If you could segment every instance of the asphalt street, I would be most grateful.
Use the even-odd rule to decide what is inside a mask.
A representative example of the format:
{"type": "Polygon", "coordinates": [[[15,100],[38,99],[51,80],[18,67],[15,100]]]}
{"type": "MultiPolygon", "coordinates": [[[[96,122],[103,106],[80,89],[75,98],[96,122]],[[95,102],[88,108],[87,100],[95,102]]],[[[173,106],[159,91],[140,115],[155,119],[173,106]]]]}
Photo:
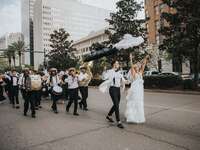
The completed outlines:
{"type": "MultiPolygon", "coordinates": [[[[128,124],[124,123],[125,129],[118,129],[115,124],[110,124],[104,119],[107,113],[112,104],[108,94],[102,94],[96,89],[91,88],[89,91],[89,98],[88,100],[89,108],[88,112],[79,111],[80,116],[76,117],[72,115],[72,109],[70,113],[65,113],[65,104],[59,104],[59,114],[55,114],[50,111],[51,101],[47,100],[42,101],[43,108],[36,112],[37,117],[34,119],[29,116],[24,118],[23,113],[23,100],[21,100],[21,107],[19,110],[13,109],[8,102],[0,105],[0,150],[200,150],[200,95],[170,94],[145,92],[145,107],[146,123],[138,125],[134,124],[128,124]]],[[[120,107],[121,117],[124,121],[124,113],[126,101],[125,98],[126,93],[123,93],[120,107]]]]}

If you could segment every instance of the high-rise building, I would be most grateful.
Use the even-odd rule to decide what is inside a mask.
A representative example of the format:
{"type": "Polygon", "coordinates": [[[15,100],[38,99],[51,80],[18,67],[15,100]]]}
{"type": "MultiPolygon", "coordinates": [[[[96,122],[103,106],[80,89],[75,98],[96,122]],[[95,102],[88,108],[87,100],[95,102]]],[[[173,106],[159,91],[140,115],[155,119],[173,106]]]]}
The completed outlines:
{"type": "Polygon", "coordinates": [[[24,37],[24,41],[29,52],[26,52],[25,55],[25,64],[29,64],[34,65],[33,53],[34,47],[33,40],[34,42],[33,26],[33,22],[34,8],[34,4],[36,0],[21,0],[21,14],[22,22],[21,24],[22,28],[21,30],[24,37]]]}
{"type": "Polygon", "coordinates": [[[58,29],[63,28],[69,33],[72,40],[77,40],[83,37],[88,35],[92,31],[96,31],[106,27],[108,25],[105,20],[105,19],[109,17],[111,11],[101,8],[94,7],[83,3],[78,0],[22,0],[22,33],[24,34],[26,43],[32,53],[26,53],[26,61],[25,63],[29,64],[33,64],[37,69],[39,65],[43,63],[44,57],[44,51],[48,51],[51,50],[50,45],[49,38],[50,40],[50,35],[53,31],[58,29]],[[31,54],[31,57],[27,56],[31,54]]]}
{"type": "Polygon", "coordinates": [[[166,55],[159,51],[159,45],[162,44],[163,40],[164,37],[159,33],[159,30],[161,26],[167,25],[167,22],[161,18],[161,16],[162,12],[173,13],[175,13],[176,12],[161,1],[163,0],[145,0],[145,12],[146,18],[150,18],[149,19],[146,23],[147,32],[148,32],[147,38],[148,42],[148,48],[154,55],[154,62],[153,66],[157,69],[164,72],[173,72],[171,71],[178,72],[182,71],[185,73],[189,73],[189,66],[188,62],[186,63],[177,62],[174,60],[167,61],[165,55],[166,57],[166,55]]]}

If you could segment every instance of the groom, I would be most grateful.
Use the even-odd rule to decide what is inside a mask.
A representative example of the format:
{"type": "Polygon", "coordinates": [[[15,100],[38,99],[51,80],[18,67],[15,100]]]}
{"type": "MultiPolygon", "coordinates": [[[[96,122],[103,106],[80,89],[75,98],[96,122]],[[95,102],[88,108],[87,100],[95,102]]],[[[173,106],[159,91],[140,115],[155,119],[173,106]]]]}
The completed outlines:
{"type": "Polygon", "coordinates": [[[124,127],[120,120],[119,106],[120,102],[121,95],[120,88],[123,82],[125,82],[125,80],[123,76],[119,71],[120,66],[118,61],[114,60],[116,61],[113,61],[111,65],[112,65],[112,69],[109,70],[105,73],[103,73],[103,78],[106,80],[110,80],[111,82],[109,89],[109,93],[111,97],[113,104],[113,105],[108,114],[106,118],[109,122],[113,123],[114,122],[112,118],[112,114],[115,112],[116,119],[117,123],[117,127],[123,129],[124,127]]]}

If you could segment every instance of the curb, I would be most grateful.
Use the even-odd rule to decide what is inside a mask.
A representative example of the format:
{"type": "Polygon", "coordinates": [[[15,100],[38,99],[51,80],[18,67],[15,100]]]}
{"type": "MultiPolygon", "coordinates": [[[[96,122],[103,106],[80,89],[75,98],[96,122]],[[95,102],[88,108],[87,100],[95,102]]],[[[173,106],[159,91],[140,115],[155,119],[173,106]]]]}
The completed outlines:
{"type": "Polygon", "coordinates": [[[200,92],[196,91],[186,91],[182,90],[184,91],[172,90],[166,90],[152,89],[146,89],[143,91],[147,92],[162,93],[174,94],[178,94],[193,95],[200,95],[200,92]]]}
{"type": "MultiPolygon", "coordinates": [[[[176,94],[180,94],[191,95],[200,95],[200,91],[186,91],[182,90],[184,91],[174,90],[167,90],[153,89],[144,89],[145,92],[160,93],[176,94]]],[[[89,88],[98,89],[98,86],[89,86],[89,88]]]]}

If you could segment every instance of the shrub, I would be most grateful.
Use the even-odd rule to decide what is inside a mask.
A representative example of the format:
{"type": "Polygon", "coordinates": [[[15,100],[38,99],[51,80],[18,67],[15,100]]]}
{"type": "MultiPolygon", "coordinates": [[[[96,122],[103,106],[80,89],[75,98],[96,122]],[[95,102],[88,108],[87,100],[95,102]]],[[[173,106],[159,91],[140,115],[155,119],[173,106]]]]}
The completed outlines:
{"type": "Polygon", "coordinates": [[[97,78],[93,78],[90,83],[89,86],[98,86],[104,81],[101,79],[97,78]]]}
{"type": "Polygon", "coordinates": [[[183,88],[186,89],[194,89],[194,81],[190,79],[186,79],[188,80],[183,80],[183,88]]]}
{"type": "Polygon", "coordinates": [[[176,87],[181,85],[182,81],[180,77],[176,76],[167,76],[161,75],[163,76],[148,76],[144,77],[144,87],[147,88],[157,88],[164,89],[176,87]]]}

